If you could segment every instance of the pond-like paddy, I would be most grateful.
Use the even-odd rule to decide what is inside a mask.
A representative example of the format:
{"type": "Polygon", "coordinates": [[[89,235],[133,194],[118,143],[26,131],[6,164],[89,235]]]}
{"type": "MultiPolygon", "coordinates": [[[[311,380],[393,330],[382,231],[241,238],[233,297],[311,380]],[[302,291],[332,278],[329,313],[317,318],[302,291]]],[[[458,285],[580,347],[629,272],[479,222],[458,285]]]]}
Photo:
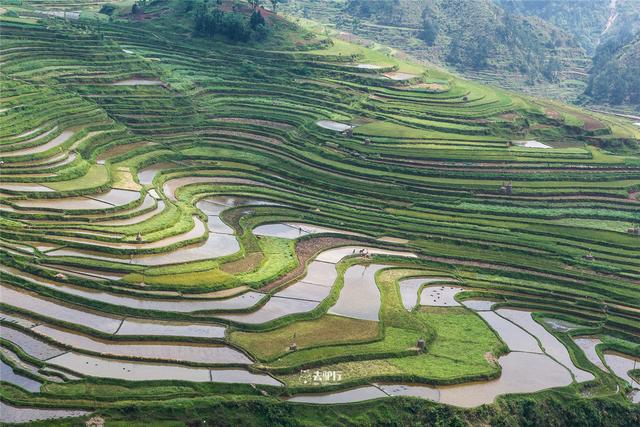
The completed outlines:
{"type": "Polygon", "coordinates": [[[19,374],[15,372],[11,366],[0,360],[0,380],[6,382],[10,383],[30,392],[35,393],[39,392],[41,383],[32,379],[19,374]]]}
{"type": "Polygon", "coordinates": [[[0,183],[0,190],[4,190],[26,192],[52,192],[56,190],[54,190],[48,187],[39,184],[23,183],[0,183]]]}
{"type": "Polygon", "coordinates": [[[309,224],[295,223],[278,223],[276,224],[266,224],[255,227],[251,232],[255,235],[277,237],[289,239],[295,239],[307,235],[323,233],[335,233],[339,234],[352,235],[357,234],[351,232],[309,224]]]}
{"type": "Polygon", "coordinates": [[[340,132],[342,132],[352,128],[353,126],[351,125],[333,121],[327,120],[320,120],[315,123],[319,126],[319,127],[330,130],[340,132]]]}
{"type": "Polygon", "coordinates": [[[452,405],[464,407],[472,407],[492,403],[496,397],[503,394],[520,393],[530,393],[549,388],[569,385],[572,381],[572,377],[566,369],[545,355],[519,352],[514,352],[500,358],[499,362],[502,367],[502,372],[500,378],[490,381],[438,387],[408,384],[380,384],[379,387],[371,386],[336,392],[319,394],[299,394],[287,400],[294,402],[300,402],[320,404],[330,404],[362,401],[392,396],[414,396],[452,405]]]}
{"type": "Polygon", "coordinates": [[[79,354],[80,353],[69,352],[48,361],[48,363],[62,367],[83,375],[106,378],[112,378],[133,381],[162,380],[177,380],[199,382],[213,382],[259,384],[278,386],[282,384],[268,375],[257,374],[241,369],[214,369],[190,367],[168,364],[123,361],[79,354]]]}
{"type": "Polygon", "coordinates": [[[154,79],[149,79],[134,78],[120,81],[112,83],[111,85],[116,86],[130,86],[143,85],[141,86],[150,85],[161,85],[165,84],[160,80],[154,79]]]}
{"type": "Polygon", "coordinates": [[[52,319],[79,324],[105,333],[112,334],[117,330],[121,322],[121,319],[92,313],[81,309],[73,308],[51,300],[40,297],[28,292],[18,291],[0,284],[0,290],[2,294],[2,302],[21,309],[40,314],[52,319]]]}
{"type": "Polygon", "coordinates": [[[550,146],[535,140],[523,140],[521,141],[513,141],[514,145],[523,147],[528,148],[540,148],[545,149],[554,148],[550,146]]]}
{"type": "Polygon", "coordinates": [[[374,265],[364,266],[357,265],[349,267],[344,274],[344,284],[337,302],[328,312],[333,314],[356,319],[377,321],[381,304],[380,293],[375,281],[375,274],[386,266],[373,264],[374,265]]]}
{"type": "Polygon", "coordinates": [[[5,423],[27,423],[42,420],[46,420],[73,417],[80,417],[88,414],[89,412],[80,410],[58,409],[47,409],[23,407],[16,407],[0,401],[0,422],[5,423]]]}
{"type": "Polygon", "coordinates": [[[247,324],[258,324],[263,323],[292,314],[306,312],[313,310],[319,304],[317,301],[301,300],[288,298],[284,298],[274,295],[264,305],[254,312],[238,314],[228,314],[217,316],[221,318],[247,324]]]}
{"type": "Polygon", "coordinates": [[[23,331],[2,325],[0,325],[0,336],[18,346],[28,354],[36,359],[45,360],[59,355],[65,352],[63,349],[44,342],[23,331]]]}
{"type": "Polygon", "coordinates": [[[595,377],[590,373],[580,369],[575,366],[566,347],[555,337],[551,334],[542,326],[533,319],[530,312],[510,309],[498,309],[497,313],[524,329],[538,339],[545,353],[552,357],[570,370],[578,382],[590,381],[595,377]]]}
{"type": "Polygon", "coordinates": [[[508,320],[491,311],[482,311],[478,313],[489,325],[493,330],[495,330],[511,351],[517,351],[537,353],[541,353],[541,350],[535,338],[524,330],[508,320]]]}
{"type": "MultiPolygon", "coordinates": [[[[92,300],[135,309],[171,312],[181,312],[186,313],[199,311],[244,309],[253,306],[266,295],[252,291],[226,299],[164,299],[140,298],[128,295],[117,294],[88,288],[84,288],[51,281],[8,267],[0,267],[0,271],[14,275],[19,275],[42,286],[62,292],[92,300]]],[[[133,319],[127,319],[125,323],[132,323],[133,319]]]]}
{"type": "Polygon", "coordinates": [[[596,346],[601,344],[601,340],[597,338],[589,337],[583,337],[579,338],[575,338],[574,341],[583,352],[589,361],[598,367],[606,373],[607,369],[600,358],[596,351],[596,346]]]}
{"type": "Polygon", "coordinates": [[[222,339],[225,335],[225,327],[216,325],[193,323],[147,320],[126,318],[115,335],[154,336],[173,336],[222,339]]]}
{"type": "Polygon", "coordinates": [[[468,308],[475,311],[487,311],[491,310],[491,307],[496,303],[495,301],[481,300],[468,299],[468,300],[461,301],[463,305],[468,308]]]}
{"type": "Polygon", "coordinates": [[[59,146],[63,144],[71,138],[74,134],[74,132],[69,130],[65,130],[59,135],[54,138],[50,141],[44,144],[32,147],[15,150],[13,151],[0,153],[0,158],[8,157],[12,157],[42,153],[59,146]]]}
{"type": "Polygon", "coordinates": [[[165,360],[206,364],[250,364],[253,362],[239,351],[223,345],[203,345],[183,343],[149,342],[134,342],[108,341],[94,338],[64,329],[43,325],[31,329],[34,333],[48,338],[58,343],[77,349],[105,355],[148,359],[165,360]]]}
{"type": "Polygon", "coordinates": [[[454,299],[455,295],[463,291],[463,288],[459,287],[436,285],[434,286],[428,286],[423,288],[420,297],[420,304],[427,306],[457,306],[461,305],[454,299]]]}
{"type": "Polygon", "coordinates": [[[140,198],[140,193],[135,191],[116,189],[112,189],[105,193],[88,196],[71,197],[67,197],[52,199],[34,199],[15,201],[16,205],[26,208],[52,209],[61,210],[77,210],[100,209],[107,209],[131,203],[140,198]]]}
{"type": "Polygon", "coordinates": [[[437,281],[453,281],[449,278],[422,277],[420,278],[413,278],[403,279],[399,281],[399,288],[404,307],[410,312],[418,303],[418,292],[423,285],[437,281]]]}

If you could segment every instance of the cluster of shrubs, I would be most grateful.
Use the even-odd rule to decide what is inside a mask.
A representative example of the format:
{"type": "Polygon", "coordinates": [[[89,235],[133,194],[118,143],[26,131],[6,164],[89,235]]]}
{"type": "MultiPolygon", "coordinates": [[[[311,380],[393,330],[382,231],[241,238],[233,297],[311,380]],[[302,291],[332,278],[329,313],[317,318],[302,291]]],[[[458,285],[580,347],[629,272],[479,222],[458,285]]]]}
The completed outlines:
{"type": "Polygon", "coordinates": [[[195,10],[194,32],[197,36],[213,38],[217,35],[222,35],[234,41],[246,42],[252,39],[263,40],[267,37],[268,33],[266,22],[259,9],[255,8],[248,19],[245,15],[237,12],[225,12],[217,7],[206,4],[203,4],[195,10]]]}

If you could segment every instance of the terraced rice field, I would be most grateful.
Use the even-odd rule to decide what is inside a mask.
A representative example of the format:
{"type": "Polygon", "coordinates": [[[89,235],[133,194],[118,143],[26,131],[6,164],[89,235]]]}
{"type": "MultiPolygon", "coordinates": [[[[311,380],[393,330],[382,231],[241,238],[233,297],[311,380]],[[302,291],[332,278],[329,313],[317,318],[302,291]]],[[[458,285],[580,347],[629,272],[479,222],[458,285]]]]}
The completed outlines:
{"type": "Polygon", "coordinates": [[[294,408],[305,403],[332,404],[411,396],[465,408],[516,398],[504,395],[554,389],[573,399],[602,398],[626,404],[639,399],[636,363],[640,354],[640,230],[640,157],[629,142],[640,138],[640,130],[629,121],[493,89],[356,45],[323,42],[324,35],[308,33],[306,46],[270,48],[186,38],[161,18],[140,22],[32,16],[32,10],[84,10],[89,2],[24,1],[18,17],[1,16],[0,206],[2,423],[94,414],[113,416],[125,406],[200,404],[213,396],[294,408]]]}

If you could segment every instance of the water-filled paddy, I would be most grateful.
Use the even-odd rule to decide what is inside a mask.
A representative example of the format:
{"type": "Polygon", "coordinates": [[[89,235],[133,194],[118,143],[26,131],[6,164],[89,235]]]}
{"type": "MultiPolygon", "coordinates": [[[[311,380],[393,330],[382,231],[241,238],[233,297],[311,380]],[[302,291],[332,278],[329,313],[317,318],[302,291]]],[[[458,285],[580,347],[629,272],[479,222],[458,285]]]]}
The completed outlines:
{"type": "Polygon", "coordinates": [[[352,128],[353,126],[349,124],[342,123],[329,120],[320,120],[316,122],[317,125],[322,128],[339,132],[342,132],[352,128]]]}
{"type": "Polygon", "coordinates": [[[74,308],[51,300],[36,296],[32,293],[19,291],[3,286],[1,288],[3,303],[57,320],[74,323],[107,333],[114,333],[118,328],[122,319],[92,313],[78,308],[74,308]]]}
{"type": "MultiPolygon", "coordinates": [[[[640,366],[640,359],[638,358],[620,353],[607,351],[604,354],[605,361],[607,365],[614,374],[625,381],[630,384],[633,389],[640,389],[640,383],[634,379],[629,374],[630,371],[636,369],[640,366]]],[[[640,396],[636,393],[634,396],[634,403],[638,403],[640,400],[640,396]]]]}
{"type": "Polygon", "coordinates": [[[89,412],[81,410],[57,409],[49,409],[22,407],[16,407],[0,401],[0,422],[5,423],[27,423],[42,420],[56,419],[60,418],[77,417],[83,416],[89,413],[89,412]]]}
{"type": "Polygon", "coordinates": [[[424,277],[420,278],[415,278],[403,279],[399,281],[399,288],[404,307],[410,311],[418,304],[418,292],[423,285],[437,281],[452,281],[448,278],[443,278],[424,277]]]}
{"type": "Polygon", "coordinates": [[[464,407],[472,407],[492,403],[498,395],[517,393],[530,393],[549,388],[569,385],[573,379],[567,370],[546,355],[520,352],[514,352],[500,358],[499,362],[502,367],[502,372],[500,378],[489,381],[438,387],[409,384],[380,384],[379,387],[369,386],[343,391],[318,394],[299,394],[287,400],[294,402],[300,402],[320,404],[345,403],[362,401],[392,396],[414,396],[452,405],[464,407]]]}
{"type": "Polygon", "coordinates": [[[45,325],[41,325],[33,328],[34,333],[51,339],[58,343],[80,350],[106,355],[148,359],[166,360],[207,364],[227,364],[231,363],[244,364],[253,363],[242,353],[229,347],[220,345],[205,345],[181,343],[154,342],[116,341],[107,341],[79,334],[72,331],[45,325]]]}
{"type": "Polygon", "coordinates": [[[581,337],[579,338],[575,338],[574,341],[578,347],[582,350],[589,361],[598,367],[606,373],[607,369],[600,358],[596,351],[597,345],[601,344],[601,340],[597,338],[589,337],[581,337]]]}
{"type": "Polygon", "coordinates": [[[70,352],[50,360],[49,363],[65,368],[83,375],[106,378],[113,378],[134,381],[161,380],[177,380],[199,382],[245,383],[250,384],[281,385],[278,381],[268,375],[256,374],[240,369],[213,369],[183,366],[168,364],[123,361],[79,354],[79,353],[70,352]]]}
{"type": "MultiPolygon", "coordinates": [[[[114,293],[60,283],[39,278],[28,274],[27,278],[43,286],[87,299],[135,309],[172,312],[192,312],[210,310],[223,310],[244,309],[255,305],[260,299],[264,298],[264,294],[252,291],[226,299],[170,299],[146,298],[114,293]]],[[[18,270],[3,267],[1,271],[17,274],[18,270]]],[[[129,318],[127,322],[133,322],[129,318]]]]}
{"type": "Polygon", "coordinates": [[[455,300],[455,295],[463,291],[464,289],[460,287],[437,285],[424,287],[420,295],[420,304],[427,306],[457,306],[461,305],[455,300]]]}
{"type": "Polygon", "coordinates": [[[381,303],[380,296],[380,292],[375,282],[375,274],[386,266],[373,264],[374,265],[364,266],[357,265],[349,267],[344,274],[344,284],[337,302],[334,306],[329,309],[329,313],[357,319],[377,321],[381,303]]]}
{"type": "Polygon", "coordinates": [[[45,360],[60,355],[66,351],[61,348],[45,342],[23,331],[2,325],[0,325],[0,336],[18,346],[31,356],[41,360],[45,360]]]}
{"type": "Polygon", "coordinates": [[[273,296],[264,305],[254,312],[238,314],[227,314],[218,316],[221,318],[241,323],[254,324],[258,324],[263,323],[289,315],[297,313],[301,313],[310,311],[320,304],[316,301],[302,300],[273,296]]]}
{"type": "Polygon", "coordinates": [[[15,385],[21,388],[30,392],[35,393],[39,392],[41,383],[25,376],[19,374],[14,371],[11,366],[0,360],[0,377],[1,381],[7,382],[15,385]]]}
{"type": "Polygon", "coordinates": [[[541,353],[541,350],[537,342],[533,336],[511,322],[501,317],[494,312],[488,311],[482,311],[477,313],[488,323],[490,327],[496,331],[501,338],[507,345],[511,351],[519,351],[526,352],[541,353]]]}
{"type": "Polygon", "coordinates": [[[255,235],[277,237],[289,239],[295,239],[307,235],[323,233],[333,233],[349,235],[356,234],[351,232],[309,224],[295,223],[278,223],[276,224],[266,224],[256,227],[251,231],[255,235]]]}
{"type": "Polygon", "coordinates": [[[52,139],[48,142],[43,144],[32,147],[15,150],[13,151],[0,153],[0,158],[5,157],[13,157],[26,155],[30,155],[42,153],[59,146],[63,144],[71,138],[75,133],[75,132],[69,130],[65,130],[59,135],[52,139]]]}
{"type": "Polygon", "coordinates": [[[144,86],[149,85],[162,85],[164,84],[161,80],[153,79],[131,78],[133,79],[129,79],[120,81],[112,83],[112,85],[117,86],[131,86],[140,85],[144,86]]]}
{"type": "Polygon", "coordinates": [[[491,310],[491,307],[496,303],[495,301],[481,300],[468,299],[468,300],[461,301],[463,305],[468,308],[475,311],[487,311],[491,310]]]}
{"type": "Polygon", "coordinates": [[[595,377],[590,373],[580,369],[575,366],[565,346],[532,318],[530,312],[510,309],[498,309],[497,313],[521,327],[538,339],[545,353],[552,357],[570,370],[573,374],[578,382],[590,381],[595,377]]]}
{"type": "Polygon", "coordinates": [[[39,184],[23,183],[0,183],[0,190],[5,190],[27,192],[52,192],[56,190],[54,190],[48,187],[39,184]]]}

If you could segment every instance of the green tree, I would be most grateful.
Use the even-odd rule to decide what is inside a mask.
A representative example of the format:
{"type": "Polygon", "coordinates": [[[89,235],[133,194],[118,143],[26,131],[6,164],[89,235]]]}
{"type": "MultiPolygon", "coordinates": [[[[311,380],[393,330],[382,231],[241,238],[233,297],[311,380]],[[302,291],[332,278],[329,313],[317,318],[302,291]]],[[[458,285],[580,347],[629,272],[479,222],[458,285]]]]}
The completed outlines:
{"type": "Polygon", "coordinates": [[[258,9],[254,9],[254,10],[251,15],[249,23],[252,30],[256,30],[256,28],[260,25],[265,26],[265,22],[264,18],[258,9]]]}

